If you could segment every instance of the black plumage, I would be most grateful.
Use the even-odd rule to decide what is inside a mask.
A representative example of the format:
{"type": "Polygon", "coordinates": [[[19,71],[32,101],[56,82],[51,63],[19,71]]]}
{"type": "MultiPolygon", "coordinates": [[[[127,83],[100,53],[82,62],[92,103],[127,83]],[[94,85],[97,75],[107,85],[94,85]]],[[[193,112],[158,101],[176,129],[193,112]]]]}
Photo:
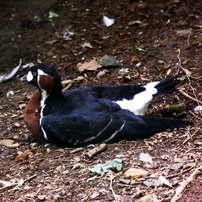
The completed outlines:
{"type": "MultiPolygon", "coordinates": [[[[142,139],[150,137],[155,133],[169,128],[173,129],[190,125],[194,125],[191,122],[179,120],[167,119],[138,115],[128,109],[124,109],[115,101],[122,99],[134,99],[135,96],[149,89],[151,89],[142,85],[116,86],[110,87],[89,87],[70,90],[62,92],[59,75],[58,75],[53,67],[44,65],[38,65],[30,69],[27,80],[38,88],[43,102],[40,102],[40,108],[36,110],[40,112],[39,122],[44,138],[49,142],[60,145],[72,147],[85,146],[89,144],[94,144],[103,142],[110,143],[117,142],[124,139],[129,140],[142,139]],[[44,79],[45,80],[53,84],[51,88],[43,84],[44,79]]],[[[173,90],[177,82],[176,80],[177,76],[174,76],[161,81],[151,84],[154,94],[148,94],[153,96],[173,90]]]]}

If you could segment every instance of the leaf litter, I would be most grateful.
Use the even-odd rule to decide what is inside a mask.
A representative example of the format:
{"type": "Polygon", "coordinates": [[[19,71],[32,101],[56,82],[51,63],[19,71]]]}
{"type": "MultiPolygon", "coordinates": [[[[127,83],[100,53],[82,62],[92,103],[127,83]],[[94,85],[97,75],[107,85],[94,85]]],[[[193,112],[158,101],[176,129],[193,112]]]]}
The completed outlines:
{"type": "MultiPolygon", "coordinates": [[[[142,196],[146,198],[150,194],[151,199],[155,193],[159,201],[170,201],[176,188],[200,165],[202,148],[200,144],[195,144],[201,142],[201,114],[193,111],[195,106],[193,102],[176,91],[170,96],[166,95],[152,103],[147,114],[163,108],[167,104],[177,103],[178,101],[186,103],[187,120],[195,121],[195,126],[189,129],[183,129],[157,134],[146,141],[126,141],[108,146],[108,150],[95,156],[91,159],[86,159],[84,154],[88,148],[84,148],[76,153],[70,153],[71,149],[66,148],[59,151],[54,145],[50,145],[50,153],[41,143],[31,147],[34,140],[27,138],[29,134],[24,126],[22,113],[23,109],[19,111],[18,106],[19,102],[14,96],[2,97],[11,89],[16,93],[16,88],[26,99],[21,99],[21,104],[27,102],[32,92],[32,88],[12,81],[1,83],[1,114],[2,134],[1,139],[9,139],[19,143],[19,147],[11,148],[1,145],[1,164],[2,180],[9,182],[16,178],[16,183],[22,179],[26,179],[36,173],[37,177],[25,183],[17,190],[13,190],[8,187],[0,192],[5,201],[27,201],[44,200],[48,201],[59,200],[84,201],[93,200],[88,197],[100,194],[94,200],[107,201],[115,200],[109,185],[109,177],[108,172],[102,177],[95,176],[87,169],[98,163],[112,159],[119,154],[123,154],[123,167],[121,171],[113,173],[113,192],[118,195],[122,201],[138,201],[142,196]],[[133,167],[147,171],[153,176],[164,176],[173,185],[173,189],[164,184],[156,188],[144,186],[143,182],[150,176],[141,177],[137,180],[130,178],[126,184],[120,182],[126,170],[133,167]],[[15,163],[15,155],[19,150],[25,152],[28,148],[33,153],[32,157],[15,163]],[[153,161],[152,165],[140,160],[140,153],[149,153],[153,161]],[[179,166],[177,170],[173,169],[169,166],[181,162],[192,167],[185,169],[179,166]],[[88,166],[86,168],[72,169],[77,162],[88,166]],[[19,128],[13,127],[13,123],[21,123],[19,128]],[[92,175],[95,179],[87,181],[92,175]],[[190,139],[183,143],[189,135],[190,139]],[[21,139],[14,139],[16,135],[21,139]],[[23,194],[18,195],[18,191],[23,194]]],[[[82,14],[76,2],[66,2],[67,6],[63,3],[62,7],[66,13],[65,19],[70,19],[67,24],[63,24],[60,30],[70,30],[75,29],[74,37],[68,36],[66,41],[61,31],[58,32],[57,43],[48,44],[44,42],[54,40],[56,36],[53,32],[55,28],[51,27],[49,34],[37,37],[32,34],[37,32],[41,29],[23,29],[23,33],[18,30],[19,36],[24,33],[34,40],[26,43],[27,38],[23,35],[23,41],[20,45],[26,44],[24,48],[29,54],[29,48],[38,53],[34,56],[33,52],[27,56],[22,53],[24,58],[29,61],[31,56],[36,58],[32,61],[56,64],[64,79],[69,79],[69,75],[73,77],[83,76],[86,78],[79,82],[74,82],[75,87],[94,85],[114,85],[143,83],[161,78],[178,72],[176,62],[176,47],[181,48],[182,66],[190,72],[179,70],[180,75],[186,73],[190,77],[197,99],[201,100],[201,79],[200,57],[201,51],[200,24],[196,30],[194,24],[199,25],[199,20],[190,8],[178,1],[166,2],[174,17],[167,19],[166,15],[154,15],[152,7],[148,1],[131,3],[127,2],[118,3],[115,7],[104,1],[107,5],[103,6],[99,3],[99,8],[93,7],[96,3],[88,6],[95,8],[92,13],[82,14]],[[94,80],[99,69],[89,72],[76,72],[74,65],[83,58],[97,58],[105,54],[112,55],[120,60],[124,67],[130,69],[131,81],[118,79],[117,68],[108,68],[109,72],[98,80],[94,80]],[[101,25],[100,18],[110,12],[117,20],[113,26],[106,28],[101,25]],[[180,37],[175,34],[183,27],[193,27],[191,35],[183,33],[180,37]],[[137,26],[128,26],[128,22],[134,19],[141,20],[141,24],[137,26]],[[92,49],[86,47],[85,50],[79,46],[85,41],[93,45],[92,49]],[[54,54],[54,58],[47,55],[47,50],[51,50],[54,54]],[[132,55],[138,56],[139,60],[131,62],[132,55]],[[89,19],[93,20],[88,28],[85,23],[89,19]],[[78,17],[76,21],[70,23],[73,15],[78,17]],[[136,47],[144,48],[145,52],[136,50],[136,47]],[[188,12],[182,13],[179,8],[185,8],[188,12]],[[163,64],[171,65],[164,71],[163,64]],[[136,72],[139,74],[136,78],[132,77],[136,72]],[[162,64],[158,64],[159,59],[165,62],[162,64]],[[72,54],[74,50],[81,55],[72,54]],[[35,37],[39,43],[34,43],[35,37]],[[198,43],[192,43],[196,38],[198,43]],[[95,11],[97,18],[93,18],[95,11]],[[147,27],[140,26],[147,23],[147,27]],[[62,57],[65,53],[69,57],[62,57]],[[183,64],[184,59],[189,62],[183,64]],[[69,65],[68,61],[73,62],[69,65]],[[173,6],[177,3],[177,7],[173,6]],[[190,43],[187,43],[190,38],[190,43]]],[[[201,187],[200,176],[202,170],[198,169],[198,175],[191,179],[185,191],[181,192],[181,201],[188,199],[189,192],[196,193],[197,187],[201,187]]],[[[189,95],[193,95],[186,78],[182,83],[185,92],[189,95]]],[[[61,21],[62,12],[61,12],[55,25],[58,26],[61,21]]],[[[161,1],[157,3],[164,8],[165,2],[161,1]]],[[[20,19],[22,11],[20,11],[20,16],[12,20],[20,19]]],[[[200,10],[201,5],[194,7],[200,10]]],[[[40,25],[48,26],[46,22],[40,25]]],[[[201,189],[195,197],[200,195],[201,189]]],[[[16,9],[15,15],[19,14],[16,9]]]]}

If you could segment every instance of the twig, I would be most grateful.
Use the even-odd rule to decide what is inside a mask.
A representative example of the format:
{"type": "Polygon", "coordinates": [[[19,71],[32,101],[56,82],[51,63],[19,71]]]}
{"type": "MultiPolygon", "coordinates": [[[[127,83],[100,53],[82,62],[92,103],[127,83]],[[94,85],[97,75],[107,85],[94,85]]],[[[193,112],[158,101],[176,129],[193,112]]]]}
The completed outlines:
{"type": "MultiPolygon", "coordinates": [[[[178,52],[177,57],[179,64],[179,68],[181,69],[183,70],[185,74],[187,79],[188,79],[189,85],[192,90],[193,94],[195,98],[194,101],[197,102],[198,106],[200,102],[199,101],[195,93],[195,89],[192,87],[190,78],[191,76],[189,71],[183,67],[182,66],[181,58],[180,57],[180,52],[181,54],[180,49],[177,49],[177,54],[178,52]]],[[[192,96],[189,96],[189,100],[191,97],[192,96]]],[[[179,71],[179,70],[178,68],[178,73],[179,71]]],[[[184,96],[186,95],[184,94],[183,94],[184,96]]]]}
{"type": "Polygon", "coordinates": [[[115,193],[113,189],[113,184],[112,186],[113,182],[113,174],[110,170],[110,190],[111,190],[113,195],[116,202],[119,202],[119,198],[118,197],[115,193]]]}
{"type": "Polygon", "coordinates": [[[199,105],[202,105],[202,101],[199,100],[189,95],[182,90],[180,89],[178,89],[179,92],[187,98],[195,102],[199,105]]]}
{"type": "Polygon", "coordinates": [[[102,144],[101,144],[98,146],[87,152],[86,155],[89,159],[91,159],[96,155],[99,153],[101,153],[101,152],[106,150],[107,149],[107,145],[108,144],[104,143],[102,144]]]}
{"type": "Polygon", "coordinates": [[[71,154],[79,152],[84,150],[84,148],[80,147],[81,148],[77,148],[69,152],[71,153],[71,154]]]}
{"type": "Polygon", "coordinates": [[[198,148],[192,148],[184,152],[187,153],[194,150],[195,151],[200,151],[201,153],[202,149],[198,148]]]}
{"type": "Polygon", "coordinates": [[[190,131],[190,127],[187,127],[187,134],[186,132],[187,136],[187,137],[185,141],[183,141],[183,145],[184,144],[188,141],[193,139],[192,138],[190,131]]]}
{"type": "MultiPolygon", "coordinates": [[[[20,183],[13,183],[4,187],[0,188],[0,191],[4,190],[8,188],[10,188],[14,186],[16,186],[20,183]]],[[[24,180],[25,181],[21,184],[24,184],[24,183],[33,179],[38,175],[35,174],[31,176],[24,180]]],[[[22,186],[23,185],[21,185],[21,186],[22,186]]]]}
{"type": "Polygon", "coordinates": [[[182,171],[179,173],[178,173],[171,175],[165,177],[167,178],[172,178],[183,174],[191,170],[195,165],[187,169],[182,171]]]}
{"type": "Polygon", "coordinates": [[[72,80],[65,80],[61,82],[63,89],[63,91],[69,90],[72,86],[73,82],[72,80]]]}
{"type": "Polygon", "coordinates": [[[188,184],[192,181],[193,181],[196,175],[199,174],[202,169],[202,165],[199,166],[201,167],[196,168],[192,174],[184,181],[182,183],[176,190],[176,192],[172,199],[171,198],[171,202],[175,202],[179,199],[181,198],[182,194],[182,193],[188,184]]]}
{"type": "Polygon", "coordinates": [[[192,31],[191,27],[190,29],[189,27],[189,32],[187,40],[188,46],[189,48],[190,44],[190,38],[192,31]]]}

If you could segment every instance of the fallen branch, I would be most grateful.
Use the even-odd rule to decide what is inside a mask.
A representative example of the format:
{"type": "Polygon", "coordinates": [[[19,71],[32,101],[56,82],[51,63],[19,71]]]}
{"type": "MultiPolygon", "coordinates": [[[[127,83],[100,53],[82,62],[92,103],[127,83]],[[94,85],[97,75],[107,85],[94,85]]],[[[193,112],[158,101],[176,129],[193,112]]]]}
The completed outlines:
{"type": "Polygon", "coordinates": [[[176,190],[176,192],[172,199],[171,198],[171,202],[175,202],[181,198],[182,197],[182,193],[186,187],[190,182],[194,180],[195,176],[200,173],[202,169],[202,165],[199,166],[201,167],[196,168],[192,174],[184,181],[182,183],[176,190]]]}
{"type": "Polygon", "coordinates": [[[107,149],[107,145],[108,144],[104,143],[102,144],[101,144],[98,146],[87,152],[86,155],[89,159],[91,159],[96,155],[99,153],[101,153],[101,152],[106,150],[107,149]]]}

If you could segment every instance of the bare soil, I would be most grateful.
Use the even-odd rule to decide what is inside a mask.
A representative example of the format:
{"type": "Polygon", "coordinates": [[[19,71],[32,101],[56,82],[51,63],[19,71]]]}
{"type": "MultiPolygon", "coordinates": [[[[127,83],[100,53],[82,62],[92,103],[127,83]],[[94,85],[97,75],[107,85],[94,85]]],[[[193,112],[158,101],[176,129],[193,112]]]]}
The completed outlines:
{"type": "MultiPolygon", "coordinates": [[[[169,75],[178,73],[186,78],[181,84],[182,90],[198,101],[202,100],[202,39],[201,35],[202,27],[201,1],[191,0],[177,1],[166,1],[162,0],[154,1],[125,1],[119,0],[115,1],[69,0],[21,1],[0,1],[0,8],[0,37],[0,64],[0,73],[3,74],[12,70],[18,64],[20,57],[23,62],[44,63],[55,65],[64,80],[69,79],[73,80],[83,75],[83,80],[73,82],[72,88],[94,85],[112,85],[145,83],[162,79],[169,75]],[[77,66],[79,62],[89,61],[94,58],[102,57],[105,55],[114,56],[122,66],[101,68],[95,71],[89,71],[79,72],[77,66]],[[103,15],[115,19],[115,23],[109,27],[104,26],[102,20],[103,15]],[[64,36],[65,31],[70,31],[74,33],[68,41],[64,36]],[[128,68],[128,73],[120,74],[121,68],[128,68]],[[58,17],[50,18],[49,11],[56,13],[58,17]],[[98,78],[98,72],[105,70],[105,74],[98,78]],[[92,48],[82,46],[85,42],[90,43],[92,48]]],[[[26,83],[22,83],[19,78],[24,72],[19,72],[17,76],[9,81],[0,84],[0,142],[4,139],[13,140],[13,145],[0,145],[0,201],[75,201],[120,201],[124,202],[141,201],[171,201],[177,189],[183,181],[187,180],[196,169],[201,166],[202,143],[201,134],[201,114],[194,111],[198,103],[184,96],[177,89],[174,93],[156,98],[148,110],[148,114],[155,114],[173,104],[181,106],[181,110],[171,116],[195,122],[193,127],[159,133],[147,140],[125,141],[116,144],[108,145],[108,149],[91,159],[86,158],[86,153],[92,148],[83,148],[77,152],[70,148],[61,148],[54,145],[41,144],[32,138],[23,121],[23,113],[25,105],[31,96],[35,89],[26,83]],[[92,173],[88,170],[95,165],[116,158],[121,158],[124,166],[120,172],[109,172],[102,176],[92,173]],[[124,172],[130,168],[138,168],[148,171],[150,177],[139,179],[124,179],[124,172]],[[171,183],[170,187],[165,184],[157,186],[146,186],[144,182],[152,176],[163,176],[171,183]],[[147,153],[152,157],[153,163],[146,163],[139,160],[140,153],[147,153]]],[[[202,176],[199,170],[182,192],[178,201],[195,202],[202,201],[202,176]]]]}

